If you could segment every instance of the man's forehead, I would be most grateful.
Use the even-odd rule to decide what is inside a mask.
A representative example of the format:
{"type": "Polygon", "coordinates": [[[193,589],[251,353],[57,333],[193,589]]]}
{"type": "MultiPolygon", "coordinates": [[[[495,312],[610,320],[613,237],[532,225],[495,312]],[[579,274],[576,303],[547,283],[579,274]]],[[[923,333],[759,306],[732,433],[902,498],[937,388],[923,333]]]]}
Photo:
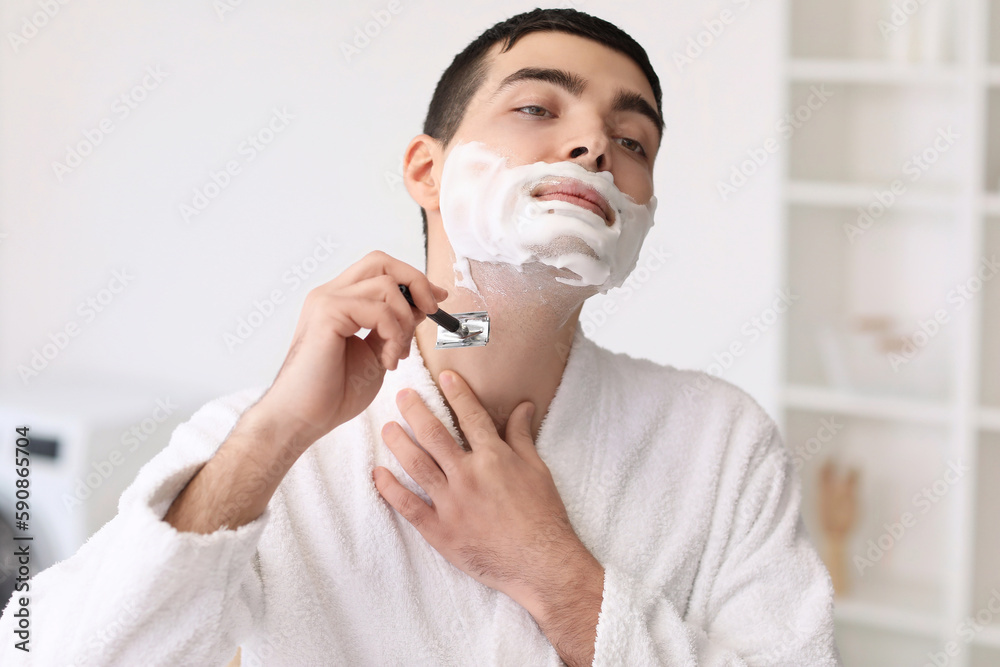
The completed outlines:
{"type": "Polygon", "coordinates": [[[537,31],[522,36],[507,52],[499,53],[506,43],[501,41],[491,46],[486,59],[487,76],[480,92],[484,99],[490,99],[505,79],[525,68],[559,70],[575,75],[585,84],[596,78],[603,78],[618,88],[623,86],[640,93],[655,110],[655,101],[650,84],[637,64],[628,56],[594,40],[573,34],[556,31],[537,31]]]}

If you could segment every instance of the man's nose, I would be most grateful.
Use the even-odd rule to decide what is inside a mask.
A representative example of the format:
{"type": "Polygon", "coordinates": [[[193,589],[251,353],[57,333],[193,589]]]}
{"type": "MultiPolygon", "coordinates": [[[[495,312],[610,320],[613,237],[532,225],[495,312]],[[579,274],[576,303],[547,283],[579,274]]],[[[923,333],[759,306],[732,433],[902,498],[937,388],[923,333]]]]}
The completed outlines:
{"type": "Polygon", "coordinates": [[[607,136],[602,132],[595,131],[578,136],[568,144],[569,148],[567,158],[594,172],[608,170],[610,169],[610,156],[608,150],[609,142],[607,136]]]}

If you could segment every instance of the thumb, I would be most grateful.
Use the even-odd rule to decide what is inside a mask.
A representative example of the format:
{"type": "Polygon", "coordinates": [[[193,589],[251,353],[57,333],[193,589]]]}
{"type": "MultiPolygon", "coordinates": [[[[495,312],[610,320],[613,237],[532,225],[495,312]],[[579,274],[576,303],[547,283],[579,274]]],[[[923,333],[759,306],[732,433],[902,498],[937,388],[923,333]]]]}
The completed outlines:
{"type": "Polygon", "coordinates": [[[525,460],[537,459],[538,455],[533,442],[531,423],[535,408],[531,402],[525,401],[518,405],[512,412],[505,429],[505,434],[508,445],[525,460]]]}

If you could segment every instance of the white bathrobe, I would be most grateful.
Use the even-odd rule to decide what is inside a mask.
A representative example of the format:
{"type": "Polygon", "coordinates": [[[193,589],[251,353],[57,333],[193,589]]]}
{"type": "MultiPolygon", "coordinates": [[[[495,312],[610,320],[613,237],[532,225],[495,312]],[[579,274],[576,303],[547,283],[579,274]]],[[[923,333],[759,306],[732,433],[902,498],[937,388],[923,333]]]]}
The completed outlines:
{"type": "MultiPolygon", "coordinates": [[[[507,596],[481,584],[445,560],[378,494],[371,477],[374,466],[386,466],[408,488],[429,501],[380,438],[381,425],[394,419],[412,434],[394,403],[399,389],[412,386],[455,435],[447,409],[414,344],[410,357],[389,373],[370,408],[314,443],[292,467],[261,516],[243,527],[203,535],[178,532],[161,520],[175,497],[222,443],[237,420],[267,389],[263,386],[215,399],[175,430],[167,447],[145,466],[121,497],[118,514],[72,556],[31,579],[31,653],[14,650],[12,603],[0,620],[0,663],[5,665],[222,667],[241,645],[243,666],[371,665],[556,666],[563,662],[528,612],[507,596]]],[[[747,393],[717,378],[611,353],[585,339],[579,326],[563,377],[535,444],[550,470],[577,535],[606,570],[593,665],[602,667],[779,665],[799,667],[841,664],[833,637],[832,583],[800,518],[800,482],[774,423],[747,393]]]]}

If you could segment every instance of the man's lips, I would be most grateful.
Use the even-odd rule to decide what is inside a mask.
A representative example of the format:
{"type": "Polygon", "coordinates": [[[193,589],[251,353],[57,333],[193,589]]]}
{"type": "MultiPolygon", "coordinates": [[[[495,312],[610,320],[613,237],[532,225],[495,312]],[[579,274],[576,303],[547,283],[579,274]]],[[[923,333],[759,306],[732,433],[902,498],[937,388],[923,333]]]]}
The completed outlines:
{"type": "Polygon", "coordinates": [[[610,225],[614,224],[614,214],[606,199],[596,190],[575,179],[563,179],[556,182],[544,183],[536,188],[532,196],[540,200],[556,199],[566,201],[590,210],[604,218],[606,224],[610,225]]]}

